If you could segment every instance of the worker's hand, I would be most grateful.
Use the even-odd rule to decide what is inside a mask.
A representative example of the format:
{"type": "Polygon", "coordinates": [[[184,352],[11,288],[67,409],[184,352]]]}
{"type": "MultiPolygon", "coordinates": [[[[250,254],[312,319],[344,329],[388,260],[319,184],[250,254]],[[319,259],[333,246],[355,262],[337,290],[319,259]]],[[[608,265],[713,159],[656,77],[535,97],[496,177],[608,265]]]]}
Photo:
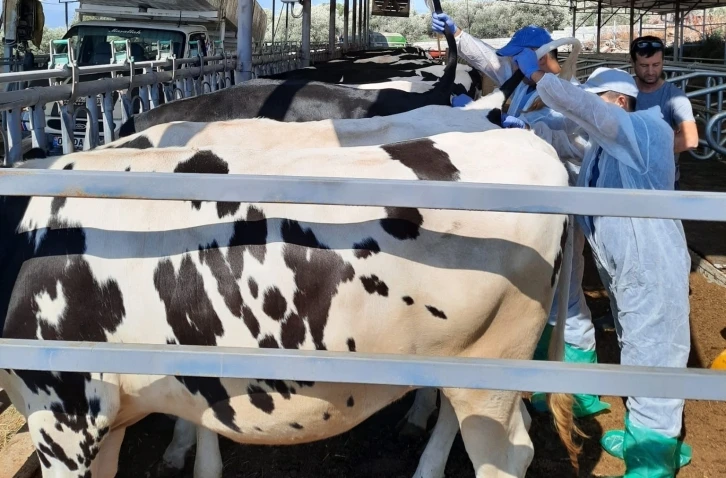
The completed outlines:
{"type": "Polygon", "coordinates": [[[462,107],[473,101],[471,97],[465,94],[461,94],[454,96],[452,99],[452,107],[462,107]]]}
{"type": "Polygon", "coordinates": [[[525,47],[520,53],[512,58],[527,79],[531,79],[532,74],[539,70],[539,62],[534,50],[525,47]]]}
{"type": "Polygon", "coordinates": [[[516,128],[527,129],[527,124],[522,120],[513,116],[503,114],[501,124],[503,128],[516,128]]]}
{"type": "Polygon", "coordinates": [[[434,12],[432,15],[432,31],[437,33],[444,34],[444,25],[448,26],[449,30],[452,35],[456,33],[457,27],[452,19],[448,15],[444,13],[438,14],[434,12]]]}

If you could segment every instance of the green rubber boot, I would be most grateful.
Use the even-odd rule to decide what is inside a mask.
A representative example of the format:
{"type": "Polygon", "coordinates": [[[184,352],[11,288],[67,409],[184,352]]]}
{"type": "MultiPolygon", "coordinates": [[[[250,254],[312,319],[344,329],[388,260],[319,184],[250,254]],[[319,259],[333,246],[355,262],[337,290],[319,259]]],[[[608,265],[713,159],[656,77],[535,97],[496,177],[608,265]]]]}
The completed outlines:
{"type": "Polygon", "coordinates": [[[547,323],[537,344],[534,356],[534,360],[538,360],[545,361],[548,359],[548,350],[554,326],[547,323]]]}
{"type": "MultiPolygon", "coordinates": [[[[616,458],[624,460],[624,447],[626,432],[625,430],[612,430],[605,433],[601,439],[601,446],[607,453],[616,458]]],[[[691,446],[681,441],[678,441],[678,457],[677,468],[681,468],[689,464],[692,458],[692,450],[691,446]]],[[[663,437],[657,433],[641,427],[637,427],[630,422],[626,413],[626,429],[629,426],[639,431],[646,430],[650,433],[663,437]]]]}
{"type": "MultiPolygon", "coordinates": [[[[625,430],[621,432],[623,438],[619,447],[615,451],[619,451],[626,464],[626,472],[623,478],[674,478],[677,469],[687,454],[689,463],[692,450],[676,438],[669,438],[652,430],[634,425],[626,415],[625,424],[625,430]]],[[[613,456],[618,456],[606,448],[604,442],[602,447],[613,456]]],[[[606,441],[604,436],[601,442],[606,441]]]]}
{"type": "MultiPolygon", "coordinates": [[[[574,394],[575,403],[573,408],[574,414],[577,418],[580,418],[596,414],[609,409],[611,405],[600,400],[598,396],[587,394],[574,394]]],[[[564,361],[572,363],[597,363],[596,351],[586,351],[572,345],[565,343],[565,348],[564,361]]],[[[537,392],[532,395],[531,402],[536,411],[544,412],[548,411],[548,406],[546,402],[546,394],[541,392],[537,392]]]]}

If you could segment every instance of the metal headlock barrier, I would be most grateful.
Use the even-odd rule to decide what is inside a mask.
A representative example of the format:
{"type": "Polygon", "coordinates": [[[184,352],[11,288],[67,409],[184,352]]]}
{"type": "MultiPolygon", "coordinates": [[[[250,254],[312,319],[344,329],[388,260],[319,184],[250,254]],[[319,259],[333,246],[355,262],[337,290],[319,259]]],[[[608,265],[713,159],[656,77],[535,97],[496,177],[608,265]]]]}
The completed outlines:
{"type": "MultiPolygon", "coordinates": [[[[47,341],[0,339],[0,367],[7,369],[82,372],[92,372],[320,381],[327,382],[576,393],[726,401],[726,374],[713,370],[702,370],[495,359],[223,347],[47,341]]],[[[149,200],[197,200],[349,205],[356,206],[400,206],[430,208],[631,217],[656,217],[695,220],[726,221],[726,193],[705,193],[673,191],[611,190],[568,187],[543,187],[405,180],[382,180],[276,176],[190,174],[72,171],[2,169],[0,173],[0,195],[33,196],[90,197],[149,200]]],[[[565,259],[560,276],[566,281],[558,294],[566,299],[569,261],[565,259]]],[[[567,308],[565,300],[560,303],[560,317],[567,308]]],[[[572,252],[570,235],[565,257],[572,252]]]]}
{"type": "MultiPolygon", "coordinates": [[[[46,149],[48,119],[45,105],[56,105],[51,115],[57,112],[63,154],[70,154],[76,150],[75,144],[80,119],[83,133],[83,150],[92,149],[103,142],[114,141],[119,125],[133,115],[135,106],[140,111],[146,111],[168,102],[212,92],[232,86],[235,82],[236,56],[228,56],[219,41],[214,44],[214,55],[204,57],[198,44],[193,57],[177,58],[172,54],[170,42],[157,42],[157,60],[135,62],[127,41],[111,42],[112,54],[108,65],[77,66],[70,40],[51,41],[51,52],[48,69],[0,74],[0,85],[6,86],[5,92],[0,92],[0,109],[3,119],[0,130],[4,146],[5,164],[11,164],[21,160],[24,153],[22,115],[24,110],[28,111],[30,138],[25,149],[36,148],[46,149]],[[49,81],[49,86],[24,88],[16,86],[35,81],[49,81]],[[105,79],[83,81],[83,76],[109,74],[105,79]],[[120,119],[115,113],[116,96],[121,107],[120,119]]],[[[303,62],[299,42],[278,42],[273,44],[261,43],[253,45],[253,77],[284,72],[299,68],[303,62]]],[[[331,52],[328,43],[315,43],[310,46],[310,61],[317,62],[340,57],[342,53],[341,45],[331,52]]]]}

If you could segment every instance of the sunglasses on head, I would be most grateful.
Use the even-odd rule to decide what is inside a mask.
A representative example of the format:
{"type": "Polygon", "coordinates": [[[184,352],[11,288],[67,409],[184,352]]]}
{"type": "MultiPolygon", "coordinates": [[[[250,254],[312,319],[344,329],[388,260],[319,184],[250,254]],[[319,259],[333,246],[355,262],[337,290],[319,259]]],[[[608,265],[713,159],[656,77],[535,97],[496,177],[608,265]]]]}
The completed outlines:
{"type": "Polygon", "coordinates": [[[635,48],[638,49],[645,49],[649,47],[658,48],[663,48],[664,44],[660,41],[640,41],[635,44],[635,48]]]}

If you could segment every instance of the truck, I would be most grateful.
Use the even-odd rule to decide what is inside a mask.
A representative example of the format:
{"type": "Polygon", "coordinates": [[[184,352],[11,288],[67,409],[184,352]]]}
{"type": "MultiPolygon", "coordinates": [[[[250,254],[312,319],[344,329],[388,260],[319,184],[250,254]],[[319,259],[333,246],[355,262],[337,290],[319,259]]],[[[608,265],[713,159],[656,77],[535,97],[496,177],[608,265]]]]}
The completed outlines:
{"type": "MultiPolygon", "coordinates": [[[[81,21],[70,27],[61,41],[51,42],[51,58],[48,67],[55,68],[54,56],[67,57],[69,47],[73,50],[72,55],[78,67],[113,63],[116,44],[127,45],[130,50],[124,54],[133,57],[134,62],[149,61],[171,56],[181,58],[213,55],[215,46],[230,52],[235,50],[237,26],[236,1],[212,0],[216,6],[201,0],[146,0],[137,6],[129,6],[131,2],[119,0],[81,0],[78,12],[81,21]],[[234,3],[235,16],[231,18],[227,16],[231,8],[227,3],[234,3]],[[100,17],[102,19],[84,20],[86,16],[100,17]]],[[[46,104],[46,129],[47,147],[49,155],[62,154],[61,121],[59,103],[46,104]]],[[[253,16],[253,42],[263,42],[268,17],[256,1],[253,16]]],[[[79,112],[75,122],[73,135],[74,149],[83,150],[87,120],[83,112],[79,112]]],[[[121,102],[118,93],[114,93],[114,138],[123,122],[121,102]]],[[[110,74],[80,75],[80,81],[90,81],[112,76],[110,74]]],[[[103,122],[100,118],[98,129],[101,142],[105,141],[103,122]]],[[[76,99],[76,105],[85,105],[85,98],[76,99]]],[[[133,113],[138,113],[140,105],[135,101],[133,113]]],[[[139,91],[131,90],[130,95],[135,96],[139,91]]],[[[116,75],[129,75],[128,71],[116,75]]],[[[162,103],[165,95],[159,95],[162,103]]]]}

